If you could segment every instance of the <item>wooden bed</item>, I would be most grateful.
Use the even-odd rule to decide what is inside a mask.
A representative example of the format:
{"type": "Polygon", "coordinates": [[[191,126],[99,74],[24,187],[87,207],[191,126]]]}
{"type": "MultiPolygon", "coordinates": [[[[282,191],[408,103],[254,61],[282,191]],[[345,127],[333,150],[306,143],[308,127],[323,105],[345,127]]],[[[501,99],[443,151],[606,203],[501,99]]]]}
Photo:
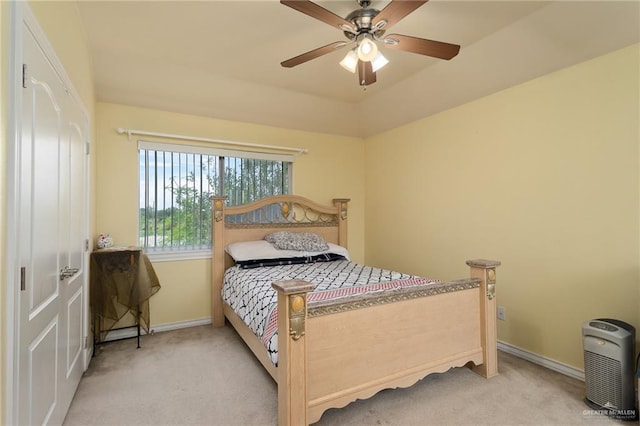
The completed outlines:
{"type": "Polygon", "coordinates": [[[358,399],[368,398],[386,388],[408,387],[429,374],[467,365],[483,376],[489,378],[497,374],[495,271],[500,262],[485,260],[469,260],[470,278],[443,283],[425,289],[404,291],[392,296],[380,295],[342,299],[336,302],[307,306],[307,293],[313,290],[314,285],[303,281],[276,282],[272,285],[278,293],[278,366],[274,366],[262,343],[222,299],[221,291],[224,271],[235,263],[225,251],[225,245],[235,242],[261,240],[269,233],[283,229],[317,233],[330,242],[347,247],[348,199],[334,199],[334,206],[323,206],[303,197],[287,195],[269,197],[248,205],[226,207],[224,198],[213,197],[212,323],[214,327],[221,327],[228,320],[278,384],[278,417],[280,425],[305,425],[318,421],[325,410],[344,406],[358,399]],[[386,332],[386,340],[379,339],[386,332]]]}

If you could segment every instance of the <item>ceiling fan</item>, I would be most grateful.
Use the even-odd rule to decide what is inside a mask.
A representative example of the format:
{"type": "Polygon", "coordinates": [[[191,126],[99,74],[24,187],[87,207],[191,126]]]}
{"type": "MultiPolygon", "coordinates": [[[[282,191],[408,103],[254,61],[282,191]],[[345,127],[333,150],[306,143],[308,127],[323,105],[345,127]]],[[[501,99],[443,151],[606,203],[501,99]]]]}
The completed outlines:
{"type": "Polygon", "coordinates": [[[343,18],[309,0],[280,0],[281,3],[298,11],[342,30],[348,41],[338,41],[304,53],[281,62],[282,67],[291,68],[334,51],[339,48],[349,45],[355,45],[339,64],[354,74],[358,70],[358,81],[361,86],[367,86],[376,82],[376,71],[389,62],[379,51],[375,41],[380,42],[386,47],[433,57],[449,60],[458,54],[460,46],[452,44],[404,35],[396,34],[386,35],[386,30],[428,1],[400,0],[392,0],[380,11],[369,7],[371,0],[357,0],[361,8],[354,11],[343,18]]]}

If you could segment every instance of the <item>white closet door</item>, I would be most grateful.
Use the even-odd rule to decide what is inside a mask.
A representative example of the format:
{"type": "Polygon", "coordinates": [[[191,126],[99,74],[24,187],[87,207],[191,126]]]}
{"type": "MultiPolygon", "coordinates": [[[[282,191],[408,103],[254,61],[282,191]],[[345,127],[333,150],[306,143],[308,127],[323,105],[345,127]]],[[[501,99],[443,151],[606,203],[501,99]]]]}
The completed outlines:
{"type": "Polygon", "coordinates": [[[85,298],[83,282],[86,273],[84,260],[86,203],[85,163],[86,119],[81,108],[69,93],[61,79],[27,25],[22,23],[23,51],[26,74],[21,91],[22,107],[22,132],[19,147],[20,168],[19,179],[19,257],[22,279],[19,309],[19,372],[18,424],[61,424],[73,397],[83,370],[82,354],[84,336],[83,325],[85,298]]]}

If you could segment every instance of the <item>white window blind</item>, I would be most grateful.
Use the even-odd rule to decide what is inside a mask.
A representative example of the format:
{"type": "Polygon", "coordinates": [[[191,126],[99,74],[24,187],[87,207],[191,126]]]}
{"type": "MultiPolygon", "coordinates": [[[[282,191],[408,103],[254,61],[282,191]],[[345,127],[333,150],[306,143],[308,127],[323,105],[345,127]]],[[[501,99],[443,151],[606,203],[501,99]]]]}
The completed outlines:
{"type": "Polygon", "coordinates": [[[162,260],[158,253],[166,255],[171,259],[182,258],[206,257],[210,255],[211,239],[211,195],[227,196],[229,205],[244,204],[271,195],[290,193],[291,173],[294,155],[265,153],[146,141],[140,140],[138,144],[140,177],[139,194],[139,235],[140,245],[157,260],[162,260]]]}

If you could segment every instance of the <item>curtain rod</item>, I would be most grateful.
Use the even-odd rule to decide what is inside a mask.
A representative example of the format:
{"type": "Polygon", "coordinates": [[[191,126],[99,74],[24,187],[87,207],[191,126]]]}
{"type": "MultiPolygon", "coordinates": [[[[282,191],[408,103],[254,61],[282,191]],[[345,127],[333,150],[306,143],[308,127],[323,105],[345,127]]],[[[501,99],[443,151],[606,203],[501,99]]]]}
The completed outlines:
{"type": "Polygon", "coordinates": [[[245,142],[216,139],[211,138],[197,137],[173,134],[146,131],[121,128],[117,128],[117,132],[120,134],[127,134],[130,140],[132,135],[151,136],[173,139],[178,139],[203,142],[209,142],[222,144],[258,148],[272,149],[277,150],[294,152],[298,154],[304,154],[308,152],[308,149],[304,148],[298,148],[277,146],[245,142]]]}

